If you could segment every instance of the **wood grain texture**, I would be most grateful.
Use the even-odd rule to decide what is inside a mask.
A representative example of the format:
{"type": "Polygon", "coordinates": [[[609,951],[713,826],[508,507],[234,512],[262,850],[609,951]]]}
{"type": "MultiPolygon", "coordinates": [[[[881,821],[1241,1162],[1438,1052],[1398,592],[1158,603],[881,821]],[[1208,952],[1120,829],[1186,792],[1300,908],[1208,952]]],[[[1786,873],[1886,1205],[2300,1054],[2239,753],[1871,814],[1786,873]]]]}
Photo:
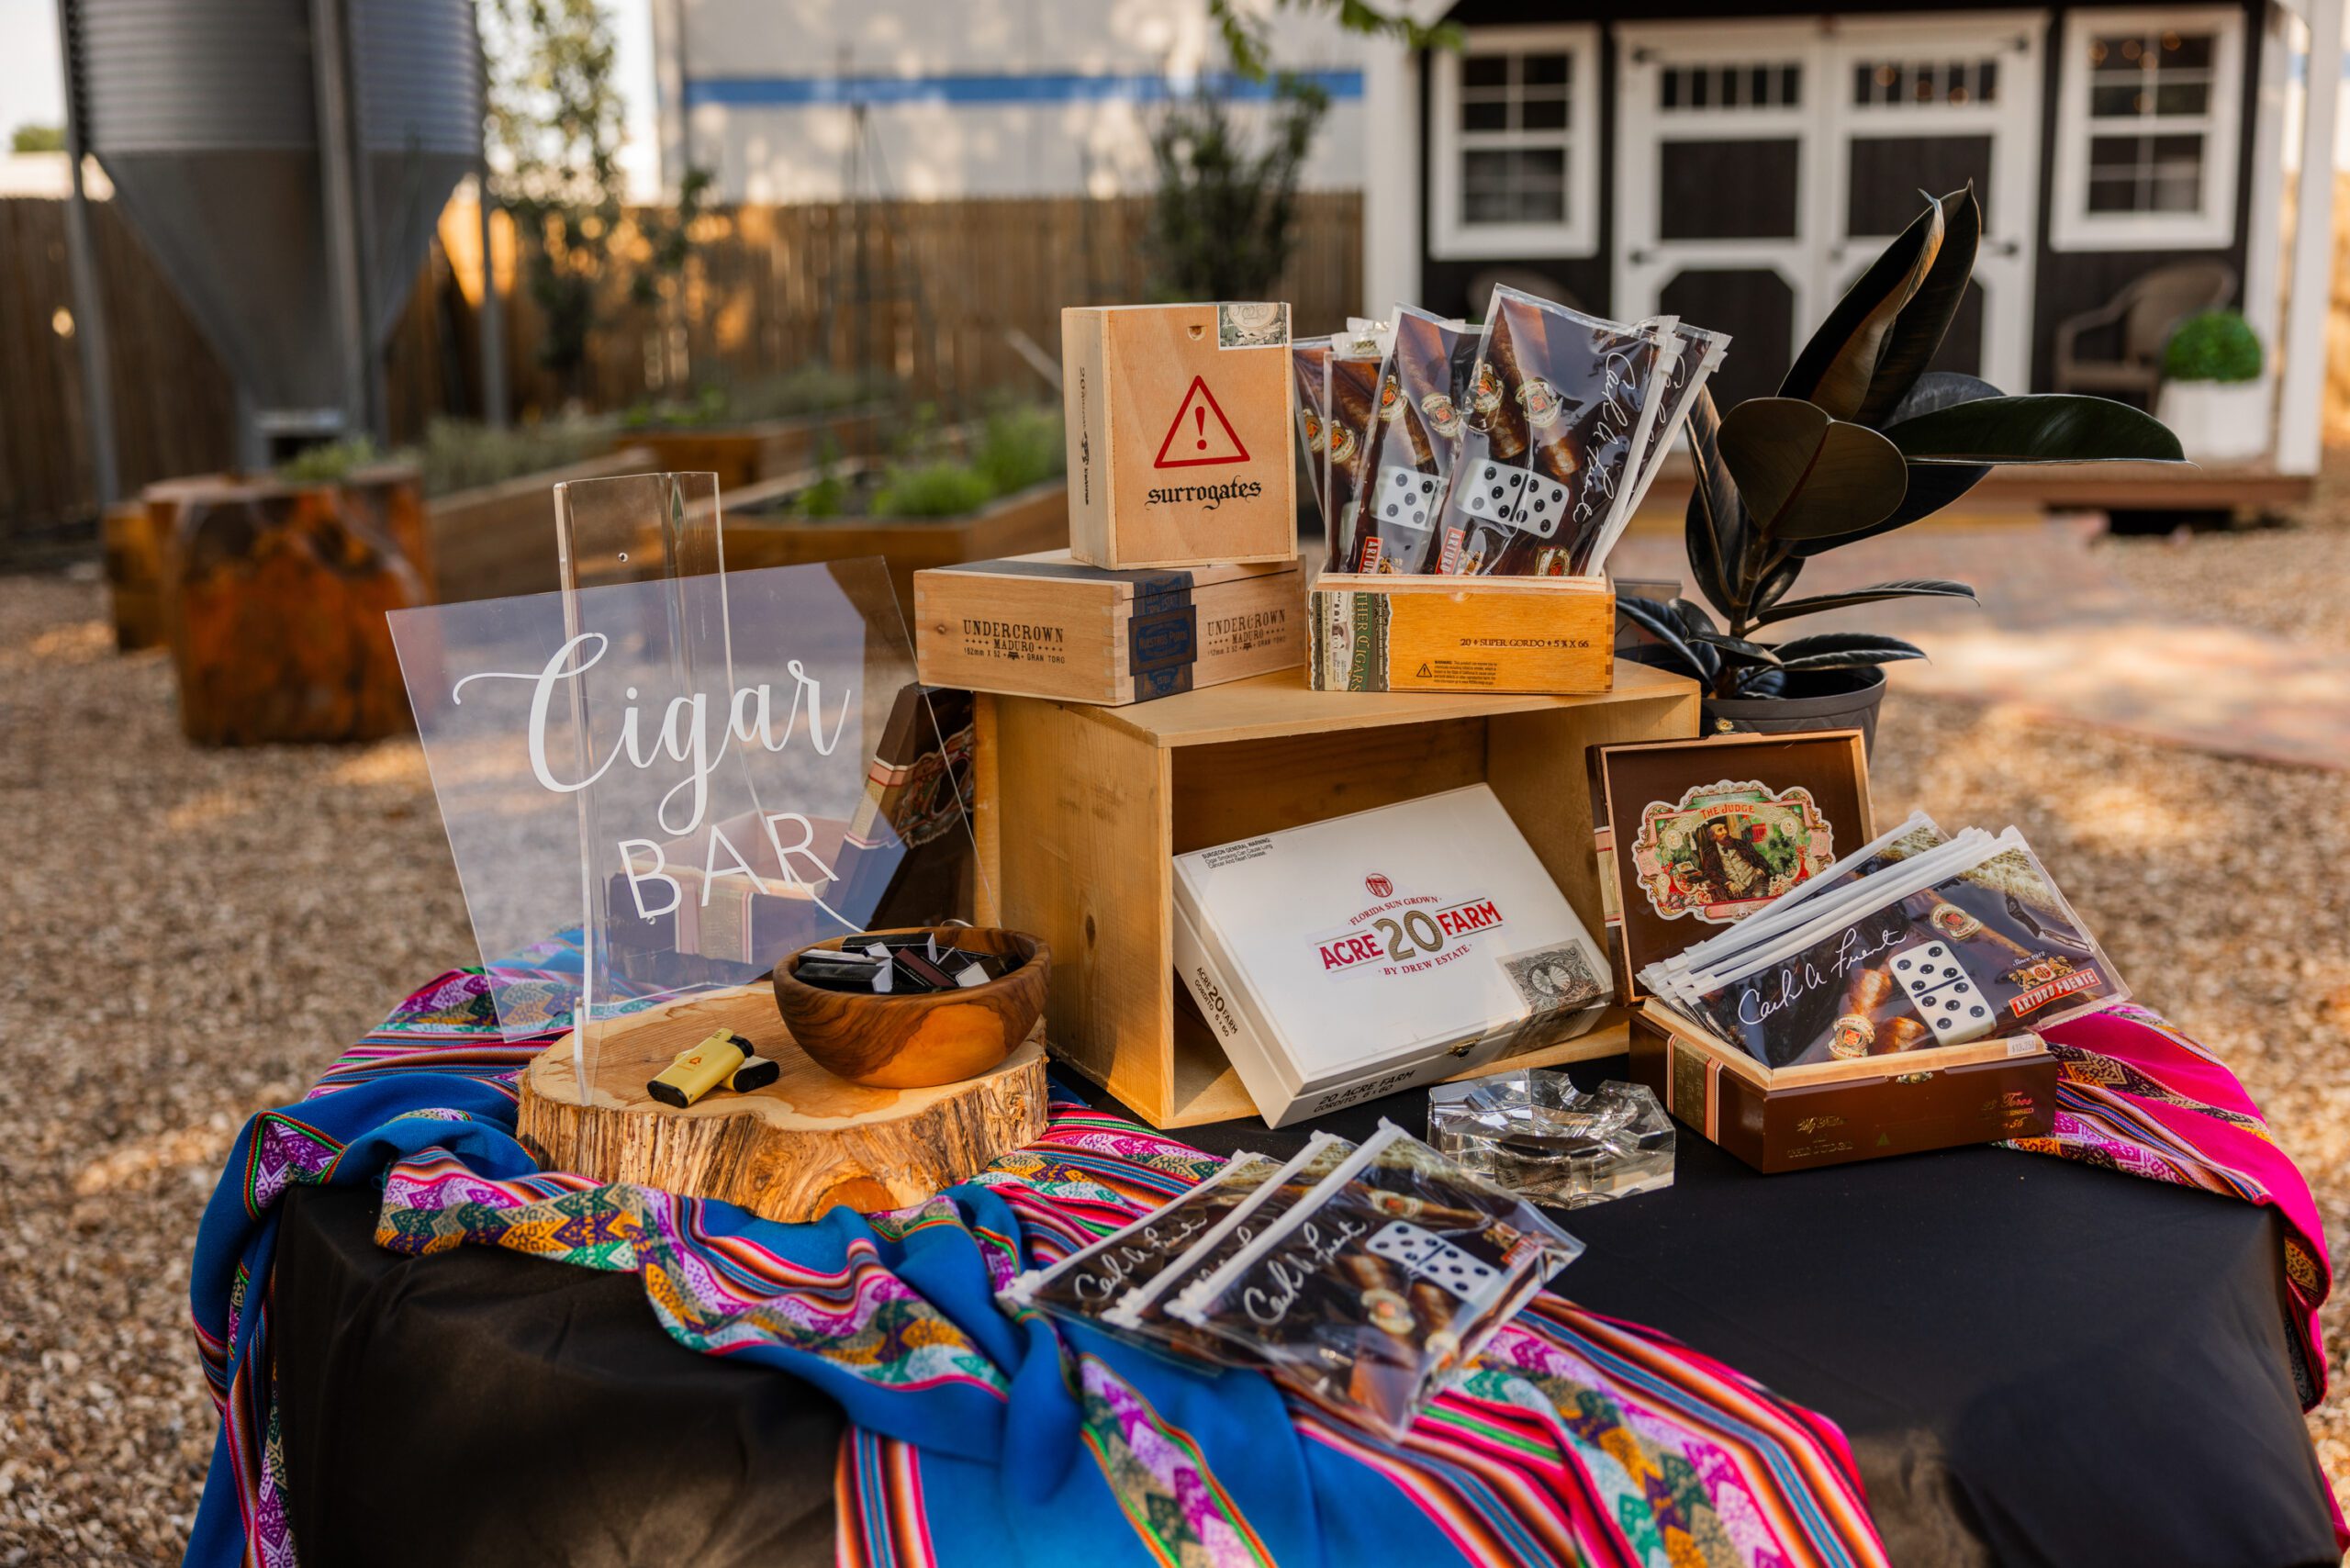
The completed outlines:
{"type": "Polygon", "coordinates": [[[996,928],[971,927],[875,932],[858,936],[936,936],[941,946],[1012,958],[1019,967],[982,985],[933,992],[855,993],[815,987],[797,979],[793,971],[805,952],[841,949],[848,938],[831,938],[785,957],[771,972],[772,991],[786,1027],[805,1054],[841,1078],[870,1087],[903,1090],[949,1084],[984,1073],[1004,1059],[1033,1030],[1044,1006],[1051,964],[1049,946],[1026,934],[996,928]]]}
{"type": "Polygon", "coordinates": [[[1292,375],[1287,347],[1223,349],[1219,342],[1219,307],[1212,304],[1066,308],[1062,311],[1064,392],[1074,494],[1070,545],[1080,561],[1118,569],[1280,560],[1296,554],[1292,375]],[[1193,465],[1194,442],[1212,457],[1231,449],[1212,410],[1195,430],[1174,431],[1196,377],[1204,384],[1247,459],[1193,465]],[[1152,501],[1152,492],[1234,485],[1254,485],[1253,495],[1152,501]],[[1158,465],[1171,433],[1167,467],[1158,465]]]}
{"type": "Polygon", "coordinates": [[[600,1181],[621,1181],[734,1203],[767,1218],[789,1222],[811,1219],[840,1203],[867,1213],[920,1203],[1043,1132],[1047,1095],[1041,1025],[997,1068],[978,1078],[939,1088],[894,1092],[851,1084],[821,1067],[800,1049],[780,1023],[769,987],[757,985],[708,992],[600,1026],[587,1102],[582,1102],[568,1034],[535,1059],[520,1077],[518,1137],[543,1164],[600,1181]],[[683,1110],[659,1105],[645,1095],[644,1085],[677,1055],[720,1027],[740,1033],[783,1070],[777,1082],[747,1095],[718,1091],[683,1110]]]}
{"type": "Polygon", "coordinates": [[[755,421],[722,428],[643,429],[621,431],[615,439],[616,446],[641,446],[652,449],[655,471],[677,473],[715,472],[722,492],[749,486],[805,465],[816,456],[828,437],[843,453],[866,453],[873,447],[882,410],[862,409],[755,421]]]}

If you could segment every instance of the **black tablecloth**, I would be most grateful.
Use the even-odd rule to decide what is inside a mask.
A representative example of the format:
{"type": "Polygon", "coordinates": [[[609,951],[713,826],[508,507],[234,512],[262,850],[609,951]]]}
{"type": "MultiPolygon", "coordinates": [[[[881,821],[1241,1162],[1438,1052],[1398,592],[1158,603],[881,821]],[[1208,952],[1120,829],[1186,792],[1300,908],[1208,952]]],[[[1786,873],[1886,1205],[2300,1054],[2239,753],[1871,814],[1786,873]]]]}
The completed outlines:
{"type": "MultiPolygon", "coordinates": [[[[1683,1128],[1673,1190],[1575,1212],[1566,1222],[1590,1249],[1556,1283],[1577,1304],[1665,1330],[1838,1421],[1854,1447],[1880,1529],[1897,1564],[2285,1565],[2335,1562],[2320,1472],[2294,1394],[2275,1219],[2246,1204],[2045,1158],[1983,1148],[1762,1178],[1683,1128]]],[[[795,1379],[685,1350],[659,1329],[636,1282],[475,1248],[413,1260],[375,1248],[373,1193],[296,1191],[287,1201],[272,1301],[294,1528],[307,1568],[343,1563],[554,1564],[829,1562],[838,1409],[795,1379]]],[[[1252,1120],[1180,1135],[1215,1152],[1294,1149],[1306,1128],[1270,1131],[1252,1120]]],[[[1383,1114],[1418,1131],[1426,1096],[1411,1092],[1317,1124],[1359,1137],[1383,1114]]],[[[1621,1070],[1620,1059],[1576,1071],[1589,1081],[1621,1070]]]]}

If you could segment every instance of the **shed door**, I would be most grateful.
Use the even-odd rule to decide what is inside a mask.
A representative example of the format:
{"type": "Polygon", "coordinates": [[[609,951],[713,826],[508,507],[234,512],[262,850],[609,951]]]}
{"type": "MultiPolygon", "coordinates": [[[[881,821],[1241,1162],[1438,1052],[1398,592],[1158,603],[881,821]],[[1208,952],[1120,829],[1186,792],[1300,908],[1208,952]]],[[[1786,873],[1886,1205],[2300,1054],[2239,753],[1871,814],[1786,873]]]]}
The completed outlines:
{"type": "Polygon", "coordinates": [[[1937,363],[2020,390],[2028,373],[2038,111],[2038,48],[2046,22],[2035,14],[1986,13],[1955,26],[1947,18],[1799,19],[1756,25],[1665,24],[1618,29],[1617,303],[1628,317],[1668,311],[1737,338],[1714,386],[1723,406],[1773,392],[1799,345],[1878,250],[1919,211],[1920,189],[1941,193],[1974,180],[1986,206],[1986,231],[1971,291],[1937,363]]]}

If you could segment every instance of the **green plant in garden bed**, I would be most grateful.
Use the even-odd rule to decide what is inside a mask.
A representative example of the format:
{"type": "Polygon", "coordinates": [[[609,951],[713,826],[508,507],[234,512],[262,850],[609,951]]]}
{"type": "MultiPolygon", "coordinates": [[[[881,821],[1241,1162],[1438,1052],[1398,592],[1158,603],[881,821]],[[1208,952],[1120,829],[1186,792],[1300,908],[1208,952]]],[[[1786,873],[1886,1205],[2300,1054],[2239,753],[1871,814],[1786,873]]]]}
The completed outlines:
{"type": "Polygon", "coordinates": [[[308,447],[277,465],[274,476],[286,483],[307,485],[340,484],[358,470],[393,460],[364,434],[308,447]]]}
{"type": "Polygon", "coordinates": [[[423,441],[407,454],[420,467],[425,495],[434,497],[496,485],[519,477],[579,463],[602,452],[610,442],[610,427],[606,420],[577,419],[548,420],[501,430],[477,420],[439,418],[429,422],[423,441]]]}
{"type": "Polygon", "coordinates": [[[684,398],[639,401],[626,412],[621,422],[628,429],[706,429],[835,411],[895,397],[896,386],[887,379],[811,364],[785,374],[732,386],[704,386],[684,398]]]}
{"type": "Polygon", "coordinates": [[[2191,316],[2175,330],[2165,347],[2162,368],[2165,379],[2184,382],[2245,383],[2258,380],[2263,369],[2263,350],[2255,331],[2240,313],[2217,309],[2191,316]]]}
{"type": "Polygon", "coordinates": [[[1855,283],[1797,356],[1775,397],[1745,400],[1722,416],[1703,394],[1689,423],[1695,482],[1686,516],[1685,543],[1691,577],[1704,602],[1620,598],[1620,611],[1658,640],[1625,655],[1692,677],[1715,699],[1796,697],[1823,672],[1852,672],[1923,655],[1906,640],[1865,632],[1831,632],[1764,644],[1760,633],[1811,614],[1900,598],[1975,598],[1968,585],[1940,579],[1905,579],[1803,598],[1788,597],[1810,558],[1905,526],[1949,506],[1999,465],[2116,460],[2180,462],[2178,441],[2153,417],[2117,401],[2079,396],[2006,396],[1975,376],[1927,370],[1966,291],[1980,235],[1981,213],[1971,186],[1930,202],[1855,283]]]}
{"type": "Polygon", "coordinates": [[[996,500],[1042,484],[1063,472],[1067,456],[1059,410],[1040,405],[1000,408],[983,419],[965,454],[949,452],[934,421],[924,441],[907,449],[862,488],[834,470],[839,450],[828,444],[818,465],[819,478],[793,498],[789,515],[814,521],[856,515],[876,518],[943,519],[972,515],[996,500]]]}

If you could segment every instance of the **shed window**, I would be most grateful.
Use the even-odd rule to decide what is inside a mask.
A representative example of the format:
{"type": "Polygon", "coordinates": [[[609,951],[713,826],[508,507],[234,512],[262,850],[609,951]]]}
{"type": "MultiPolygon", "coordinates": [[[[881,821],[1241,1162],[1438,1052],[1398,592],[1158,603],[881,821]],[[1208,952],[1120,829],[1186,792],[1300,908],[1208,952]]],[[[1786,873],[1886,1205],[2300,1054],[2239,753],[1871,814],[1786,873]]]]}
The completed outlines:
{"type": "Polygon", "coordinates": [[[2053,238],[2064,249],[2138,248],[2227,242],[2232,219],[2242,65],[2243,13],[2232,10],[2152,10],[2138,12],[2082,11],[2068,19],[2062,106],[2059,207],[2053,238]]]}
{"type": "Polygon", "coordinates": [[[1438,254],[1472,257],[1589,254],[1595,236],[1595,35],[1587,28],[1472,29],[1462,50],[1431,55],[1432,247],[1438,254]]]}

